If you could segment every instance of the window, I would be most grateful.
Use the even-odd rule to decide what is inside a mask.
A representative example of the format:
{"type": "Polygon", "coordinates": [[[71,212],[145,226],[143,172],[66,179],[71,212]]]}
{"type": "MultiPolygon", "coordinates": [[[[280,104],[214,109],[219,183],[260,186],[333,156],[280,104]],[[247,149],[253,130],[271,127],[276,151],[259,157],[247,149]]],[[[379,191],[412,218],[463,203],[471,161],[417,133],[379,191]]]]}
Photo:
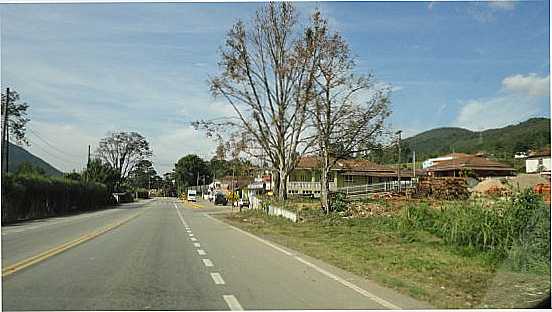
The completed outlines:
{"type": "Polygon", "coordinates": [[[353,183],[353,176],[351,175],[345,175],[344,178],[344,182],[347,183],[353,183]]]}

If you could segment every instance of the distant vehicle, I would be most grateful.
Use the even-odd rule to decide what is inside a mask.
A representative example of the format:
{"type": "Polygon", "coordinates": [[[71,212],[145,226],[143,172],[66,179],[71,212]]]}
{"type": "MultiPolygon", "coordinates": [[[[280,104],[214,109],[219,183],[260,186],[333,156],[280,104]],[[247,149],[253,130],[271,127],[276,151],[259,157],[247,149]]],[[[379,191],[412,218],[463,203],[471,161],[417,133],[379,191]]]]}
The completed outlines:
{"type": "Polygon", "coordinates": [[[242,207],[250,205],[248,199],[241,198],[233,202],[233,206],[236,207],[242,207]]]}
{"type": "Polygon", "coordinates": [[[224,194],[222,193],[216,193],[214,197],[214,204],[217,205],[227,205],[228,201],[224,194]]]}
{"type": "Polygon", "coordinates": [[[248,206],[247,207],[249,206],[249,200],[246,198],[242,198],[237,201],[237,206],[241,208],[248,206]]]}
{"type": "Polygon", "coordinates": [[[196,202],[197,198],[196,200],[197,193],[196,190],[188,190],[187,195],[187,200],[190,201],[196,202]]]}

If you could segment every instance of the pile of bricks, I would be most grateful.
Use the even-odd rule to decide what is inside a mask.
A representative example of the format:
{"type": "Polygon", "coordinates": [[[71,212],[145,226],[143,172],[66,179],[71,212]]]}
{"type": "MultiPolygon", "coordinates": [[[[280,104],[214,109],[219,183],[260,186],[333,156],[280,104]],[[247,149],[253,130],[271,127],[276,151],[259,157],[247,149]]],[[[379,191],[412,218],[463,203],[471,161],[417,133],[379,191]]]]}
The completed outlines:
{"type": "Polygon", "coordinates": [[[470,195],[466,179],[461,177],[433,177],[431,178],[427,178],[420,180],[416,188],[415,197],[423,197],[448,200],[467,199],[470,195]]]}
{"type": "Polygon", "coordinates": [[[533,190],[537,193],[542,195],[546,203],[550,204],[551,202],[551,185],[548,183],[542,183],[540,184],[536,184],[533,188],[533,190]]]}

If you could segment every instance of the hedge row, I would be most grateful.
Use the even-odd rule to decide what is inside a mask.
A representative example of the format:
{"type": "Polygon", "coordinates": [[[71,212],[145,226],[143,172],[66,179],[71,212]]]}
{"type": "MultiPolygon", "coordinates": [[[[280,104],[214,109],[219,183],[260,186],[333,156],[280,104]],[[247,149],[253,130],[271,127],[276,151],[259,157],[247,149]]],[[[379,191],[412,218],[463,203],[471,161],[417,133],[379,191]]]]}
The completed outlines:
{"type": "Polygon", "coordinates": [[[59,177],[49,177],[37,175],[20,175],[6,174],[2,180],[2,224],[31,219],[56,216],[92,210],[104,207],[115,203],[112,195],[104,184],[96,183],[88,183],[66,179],[59,177]]]}

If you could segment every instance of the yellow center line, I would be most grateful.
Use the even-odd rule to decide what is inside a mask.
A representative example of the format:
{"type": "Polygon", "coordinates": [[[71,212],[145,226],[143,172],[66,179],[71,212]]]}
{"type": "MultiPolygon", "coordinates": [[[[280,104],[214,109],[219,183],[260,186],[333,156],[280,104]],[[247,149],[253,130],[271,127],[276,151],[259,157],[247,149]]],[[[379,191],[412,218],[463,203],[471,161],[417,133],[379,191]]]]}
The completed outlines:
{"type": "Polygon", "coordinates": [[[70,241],[50,249],[43,252],[20,261],[12,265],[10,265],[2,269],[2,277],[5,277],[30,266],[38,263],[78,245],[97,237],[126,223],[142,214],[138,213],[130,217],[118,222],[112,224],[98,231],[90,233],[85,234],[78,238],[72,241],[70,241]]]}

